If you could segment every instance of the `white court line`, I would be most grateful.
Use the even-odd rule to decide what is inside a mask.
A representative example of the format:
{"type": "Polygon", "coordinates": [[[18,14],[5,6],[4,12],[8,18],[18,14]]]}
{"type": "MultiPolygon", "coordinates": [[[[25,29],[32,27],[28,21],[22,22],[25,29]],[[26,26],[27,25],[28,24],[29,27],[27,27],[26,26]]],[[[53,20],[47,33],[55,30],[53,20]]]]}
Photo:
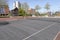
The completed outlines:
{"type": "Polygon", "coordinates": [[[35,35],[48,28],[51,27],[51,26],[56,24],[57,23],[52,23],[54,24],[49,25],[46,27],[38,31],[27,37],[22,40],[26,40],[35,35]]]}
{"type": "Polygon", "coordinates": [[[59,31],[53,40],[56,40],[57,37],[60,33],[59,31]]]}

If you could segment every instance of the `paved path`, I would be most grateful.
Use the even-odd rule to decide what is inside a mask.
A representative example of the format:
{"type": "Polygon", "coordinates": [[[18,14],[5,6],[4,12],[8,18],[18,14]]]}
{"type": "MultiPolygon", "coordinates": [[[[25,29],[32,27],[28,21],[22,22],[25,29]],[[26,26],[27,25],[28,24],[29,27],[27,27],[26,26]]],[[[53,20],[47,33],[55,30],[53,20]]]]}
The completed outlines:
{"type": "Polygon", "coordinates": [[[60,30],[60,21],[59,23],[60,20],[59,19],[55,19],[51,18],[53,19],[49,18],[33,18],[35,19],[31,18],[33,19],[24,19],[18,20],[11,22],[8,23],[10,24],[0,26],[0,40],[53,40],[56,35],[60,30]]]}

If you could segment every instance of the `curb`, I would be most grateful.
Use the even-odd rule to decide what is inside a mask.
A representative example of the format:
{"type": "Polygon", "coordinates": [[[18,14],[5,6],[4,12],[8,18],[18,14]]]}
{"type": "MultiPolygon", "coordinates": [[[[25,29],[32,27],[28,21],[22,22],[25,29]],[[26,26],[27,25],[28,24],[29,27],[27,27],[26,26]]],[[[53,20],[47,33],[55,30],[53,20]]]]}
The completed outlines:
{"type": "Polygon", "coordinates": [[[59,31],[53,40],[60,40],[60,33],[59,31]]]}
{"type": "Polygon", "coordinates": [[[17,19],[13,19],[11,20],[7,20],[5,21],[10,21],[8,22],[19,20],[17,19]]]}

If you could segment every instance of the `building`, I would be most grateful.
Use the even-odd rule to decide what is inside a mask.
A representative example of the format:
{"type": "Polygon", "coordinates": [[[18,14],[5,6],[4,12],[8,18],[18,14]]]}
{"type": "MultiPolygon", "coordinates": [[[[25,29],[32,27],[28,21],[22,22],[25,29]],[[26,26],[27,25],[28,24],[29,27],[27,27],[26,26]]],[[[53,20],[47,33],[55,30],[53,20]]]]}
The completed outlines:
{"type": "Polygon", "coordinates": [[[3,16],[8,15],[9,11],[9,9],[8,5],[0,5],[0,16],[5,15],[3,16]]]}
{"type": "Polygon", "coordinates": [[[56,16],[60,16],[60,11],[57,11],[55,12],[56,16]]]}
{"type": "Polygon", "coordinates": [[[18,10],[21,6],[21,3],[19,1],[15,1],[13,4],[13,9],[11,10],[12,16],[18,16],[18,10]]]}
{"type": "Polygon", "coordinates": [[[11,10],[12,16],[18,16],[18,8],[16,7],[15,9],[11,10]]]}
{"type": "Polygon", "coordinates": [[[36,10],[35,12],[35,9],[32,9],[32,8],[28,10],[29,14],[33,14],[31,15],[35,14],[36,10]]]}
{"type": "Polygon", "coordinates": [[[13,8],[14,10],[17,6],[18,10],[21,6],[21,3],[19,1],[15,1],[13,4],[13,8]]]}

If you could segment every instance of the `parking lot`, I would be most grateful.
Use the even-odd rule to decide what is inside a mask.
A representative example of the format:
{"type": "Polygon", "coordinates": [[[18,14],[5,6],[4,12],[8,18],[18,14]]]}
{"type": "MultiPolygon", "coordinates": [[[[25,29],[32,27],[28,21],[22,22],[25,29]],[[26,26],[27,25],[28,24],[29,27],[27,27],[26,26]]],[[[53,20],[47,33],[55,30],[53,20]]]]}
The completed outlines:
{"type": "Polygon", "coordinates": [[[0,40],[54,40],[55,37],[60,30],[60,18],[30,18],[26,19],[22,19],[14,21],[10,21],[12,22],[8,21],[10,23],[6,25],[1,25],[0,28],[0,40]]]}

